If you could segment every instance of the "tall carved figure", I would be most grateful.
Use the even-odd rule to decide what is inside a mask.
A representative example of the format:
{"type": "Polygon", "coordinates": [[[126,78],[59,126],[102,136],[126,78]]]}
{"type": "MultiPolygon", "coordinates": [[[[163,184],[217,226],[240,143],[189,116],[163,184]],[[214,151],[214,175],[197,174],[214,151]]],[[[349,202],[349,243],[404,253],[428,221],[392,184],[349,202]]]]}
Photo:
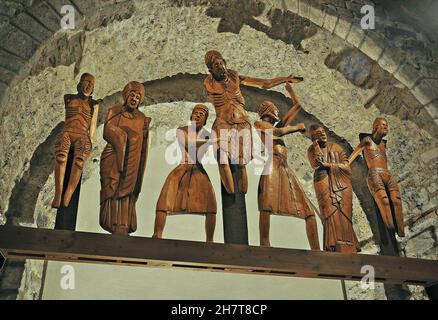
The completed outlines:
{"type": "Polygon", "coordinates": [[[148,142],[150,118],[137,109],[144,99],[144,87],[141,83],[133,81],[128,83],[123,90],[124,104],[112,107],[107,114],[104,127],[104,138],[108,143],[102,152],[100,166],[101,183],[100,202],[100,226],[109,232],[119,234],[128,234],[136,231],[137,226],[136,211],[135,205],[141,189],[148,153],[148,142]]]}
{"type": "Polygon", "coordinates": [[[182,153],[181,163],[169,174],[162,188],[156,207],[156,216],[154,232],[153,238],[161,238],[165,225],[167,215],[186,214],[197,214],[206,216],[205,225],[206,236],[207,242],[213,242],[214,233],[216,221],[216,200],[214,190],[209,178],[201,162],[204,155],[210,145],[218,140],[214,139],[209,139],[210,133],[203,128],[206,123],[208,116],[208,109],[205,105],[197,104],[192,111],[190,126],[179,127],[177,130],[177,140],[182,153]]]}
{"type": "Polygon", "coordinates": [[[324,229],[324,250],[328,251],[347,252],[353,253],[361,250],[360,246],[355,234],[352,223],[352,193],[351,170],[345,150],[339,145],[333,142],[328,142],[325,130],[321,125],[316,124],[309,127],[313,143],[308,150],[308,157],[311,165],[314,170],[314,187],[318,201],[320,210],[320,215],[324,229]]]}
{"type": "Polygon", "coordinates": [[[258,111],[260,118],[254,125],[265,147],[272,143],[272,152],[267,148],[269,153],[269,157],[259,181],[258,196],[258,205],[260,213],[259,227],[260,231],[260,246],[270,246],[269,234],[270,228],[270,215],[292,216],[305,219],[307,235],[310,246],[312,250],[320,250],[315,213],[313,207],[287,162],[287,149],[282,137],[295,132],[305,132],[305,126],[301,123],[295,126],[289,126],[301,108],[297,98],[291,86],[287,82],[286,87],[292,98],[293,105],[280,121],[278,108],[271,101],[264,101],[260,106],[258,111]]]}
{"type": "Polygon", "coordinates": [[[55,153],[56,157],[55,166],[55,195],[51,206],[58,209],[62,203],[64,207],[68,207],[74,192],[81,178],[84,164],[90,155],[97,124],[98,106],[97,101],[93,100],[91,96],[93,92],[95,83],[95,78],[91,74],[85,73],[81,75],[80,81],[77,86],[78,94],[67,94],[64,96],[65,108],[65,125],[63,131],[58,138],[55,145],[55,153]],[[66,172],[69,155],[73,156],[72,166],[70,172],[66,172]],[[64,191],[64,181],[69,181],[66,187],[64,191]]]}
{"type": "Polygon", "coordinates": [[[389,125],[386,119],[382,118],[376,118],[373,124],[373,129],[371,134],[361,134],[360,143],[351,155],[349,159],[350,165],[362,151],[368,167],[368,176],[367,181],[368,187],[376,203],[383,221],[387,228],[396,232],[401,237],[405,236],[404,229],[404,222],[402,208],[402,202],[399,188],[395,179],[388,169],[388,162],[386,152],[386,141],[382,139],[389,133],[389,125]]]}
{"type": "Polygon", "coordinates": [[[269,89],[286,82],[299,82],[303,79],[291,76],[275,78],[270,80],[253,78],[240,75],[235,71],[227,68],[226,61],[218,51],[213,50],[206,52],[205,59],[205,63],[208,68],[210,75],[205,79],[204,84],[209,99],[215,107],[216,113],[216,118],[212,128],[218,137],[226,133],[228,141],[223,141],[216,149],[219,165],[220,178],[227,193],[234,193],[236,192],[247,193],[247,175],[245,165],[252,159],[251,150],[252,144],[251,127],[245,107],[245,101],[241,93],[240,85],[245,85],[260,88],[269,89]],[[237,181],[234,181],[232,171],[236,172],[237,181]],[[229,167],[233,165],[233,170],[229,167]]]}

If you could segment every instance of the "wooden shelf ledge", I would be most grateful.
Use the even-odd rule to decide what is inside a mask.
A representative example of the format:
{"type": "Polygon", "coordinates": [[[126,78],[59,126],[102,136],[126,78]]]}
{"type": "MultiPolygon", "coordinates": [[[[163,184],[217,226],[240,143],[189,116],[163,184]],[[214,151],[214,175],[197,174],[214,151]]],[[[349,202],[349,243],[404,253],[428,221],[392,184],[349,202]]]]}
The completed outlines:
{"type": "Polygon", "coordinates": [[[360,281],[364,275],[360,273],[363,265],[370,265],[374,267],[376,282],[421,285],[427,287],[438,283],[438,261],[398,257],[340,253],[278,248],[266,248],[262,247],[219,243],[209,244],[201,242],[163,239],[155,239],[144,237],[114,235],[74,231],[5,226],[0,226],[0,249],[8,259],[30,259],[137,266],[184,269],[239,273],[258,275],[270,275],[325,279],[350,280],[360,281]]]}

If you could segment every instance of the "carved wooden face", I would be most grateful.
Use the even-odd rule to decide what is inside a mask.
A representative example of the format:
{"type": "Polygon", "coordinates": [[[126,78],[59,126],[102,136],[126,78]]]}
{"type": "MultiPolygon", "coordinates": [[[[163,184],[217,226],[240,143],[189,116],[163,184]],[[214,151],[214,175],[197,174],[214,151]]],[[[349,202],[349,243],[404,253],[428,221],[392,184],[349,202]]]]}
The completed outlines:
{"type": "Polygon", "coordinates": [[[376,119],[376,120],[373,127],[373,131],[377,131],[381,136],[386,136],[389,132],[389,126],[388,122],[384,119],[376,119]]]}
{"type": "Polygon", "coordinates": [[[327,142],[327,136],[325,131],[324,128],[320,127],[317,128],[317,129],[313,131],[312,137],[314,140],[318,140],[323,142],[327,142]]]}
{"type": "Polygon", "coordinates": [[[196,127],[200,128],[204,126],[207,118],[206,112],[200,109],[194,109],[191,116],[191,121],[193,121],[196,123],[196,127]]]}
{"type": "Polygon", "coordinates": [[[216,81],[222,81],[226,79],[228,75],[226,64],[226,63],[223,59],[219,58],[215,58],[212,64],[212,69],[211,67],[210,71],[216,81]]]}
{"type": "Polygon", "coordinates": [[[129,108],[133,110],[137,109],[139,104],[140,104],[141,98],[141,93],[136,91],[133,91],[132,89],[127,97],[126,104],[129,108]]]}
{"type": "Polygon", "coordinates": [[[95,79],[93,77],[89,76],[86,76],[80,81],[79,86],[80,90],[83,95],[87,97],[91,96],[94,90],[95,79]]]}

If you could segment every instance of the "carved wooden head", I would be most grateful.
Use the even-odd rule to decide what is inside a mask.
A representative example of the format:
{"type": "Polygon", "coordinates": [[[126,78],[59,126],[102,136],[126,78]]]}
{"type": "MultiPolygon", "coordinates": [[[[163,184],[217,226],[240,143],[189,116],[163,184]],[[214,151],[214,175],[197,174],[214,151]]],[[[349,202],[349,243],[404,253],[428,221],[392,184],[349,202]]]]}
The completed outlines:
{"type": "Polygon", "coordinates": [[[202,104],[196,104],[193,109],[190,120],[196,122],[196,126],[199,128],[204,126],[206,124],[208,117],[209,114],[208,107],[202,104]]]}
{"type": "Polygon", "coordinates": [[[271,119],[275,122],[280,121],[279,116],[279,111],[277,106],[270,101],[266,100],[260,104],[258,111],[258,113],[261,119],[265,117],[269,117],[271,119]]]}
{"type": "Polygon", "coordinates": [[[205,55],[205,63],[213,77],[216,81],[222,81],[226,79],[228,75],[225,59],[222,57],[221,53],[215,50],[209,50],[205,55]]]}
{"type": "Polygon", "coordinates": [[[77,89],[78,93],[83,95],[86,97],[90,97],[92,94],[94,90],[95,81],[95,77],[92,75],[88,73],[83,73],[85,74],[82,74],[79,82],[77,86],[77,89]]]}
{"type": "Polygon", "coordinates": [[[376,132],[383,137],[386,136],[389,132],[389,126],[388,122],[385,118],[379,117],[375,119],[373,123],[373,134],[376,132]]]}
{"type": "Polygon", "coordinates": [[[125,87],[122,92],[123,97],[125,106],[129,107],[131,109],[137,109],[140,104],[144,101],[145,92],[144,87],[144,85],[136,81],[130,81],[125,87]]]}

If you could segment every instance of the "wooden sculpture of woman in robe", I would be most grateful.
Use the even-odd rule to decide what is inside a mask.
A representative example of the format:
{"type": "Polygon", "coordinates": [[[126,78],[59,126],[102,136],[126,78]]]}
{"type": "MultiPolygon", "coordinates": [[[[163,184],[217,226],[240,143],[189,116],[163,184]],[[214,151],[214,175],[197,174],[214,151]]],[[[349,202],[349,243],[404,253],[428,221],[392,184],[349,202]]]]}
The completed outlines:
{"type": "Polygon", "coordinates": [[[270,246],[269,236],[270,222],[270,214],[278,215],[299,217],[306,220],[306,230],[309,243],[312,250],[320,250],[315,213],[313,207],[287,162],[287,149],[282,138],[285,135],[297,132],[301,132],[305,131],[305,126],[301,123],[295,126],[288,126],[296,116],[301,108],[297,98],[291,86],[287,82],[286,87],[291,96],[293,104],[291,108],[280,121],[278,109],[271,101],[265,101],[260,105],[258,113],[261,119],[256,121],[254,125],[261,138],[264,145],[272,143],[272,152],[259,182],[258,197],[258,205],[260,213],[259,230],[260,228],[260,246],[270,246]],[[267,140],[272,138],[272,142],[267,140]]]}
{"type": "Polygon", "coordinates": [[[182,152],[182,158],[181,162],[168,176],[162,188],[156,207],[156,216],[154,232],[153,238],[162,238],[162,234],[164,229],[167,215],[186,214],[197,214],[206,216],[205,224],[206,236],[207,242],[213,242],[214,233],[216,221],[216,200],[214,190],[206,171],[203,167],[201,161],[208,147],[212,143],[217,142],[217,139],[208,139],[209,132],[203,128],[206,123],[208,116],[208,109],[205,105],[197,104],[192,111],[191,120],[191,125],[177,128],[177,140],[182,152]]]}
{"type": "Polygon", "coordinates": [[[100,203],[100,224],[102,228],[112,233],[121,234],[128,234],[136,231],[137,225],[135,205],[140,192],[147,158],[149,125],[151,118],[145,116],[137,107],[144,101],[144,87],[141,83],[133,81],[128,83],[123,90],[124,104],[112,107],[108,112],[104,127],[104,139],[108,142],[102,154],[100,165],[101,182],[100,203]]]}
{"type": "Polygon", "coordinates": [[[352,193],[351,170],[345,150],[339,145],[335,143],[327,141],[327,137],[324,129],[321,125],[315,124],[310,127],[309,132],[312,138],[313,143],[308,150],[308,157],[311,165],[314,170],[314,187],[318,201],[320,210],[320,215],[324,229],[324,250],[328,251],[347,252],[353,253],[361,250],[360,246],[355,234],[352,223],[352,193]]]}

